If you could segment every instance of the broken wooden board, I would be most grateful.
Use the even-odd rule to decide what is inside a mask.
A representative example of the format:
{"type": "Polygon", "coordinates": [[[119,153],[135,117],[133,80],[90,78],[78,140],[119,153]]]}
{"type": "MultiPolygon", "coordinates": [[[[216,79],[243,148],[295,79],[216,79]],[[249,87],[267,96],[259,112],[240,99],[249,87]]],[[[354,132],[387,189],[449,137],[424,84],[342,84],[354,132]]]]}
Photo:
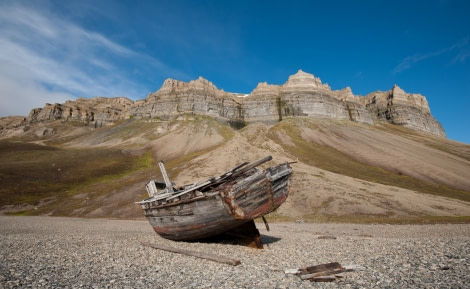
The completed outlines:
{"type": "Polygon", "coordinates": [[[235,266],[239,265],[242,263],[238,260],[229,258],[208,253],[194,251],[176,248],[160,244],[148,243],[140,243],[144,246],[152,247],[153,248],[167,251],[175,253],[182,254],[195,257],[209,260],[221,263],[223,263],[235,266]]]}
{"type": "Polygon", "coordinates": [[[325,235],[323,236],[319,236],[318,239],[334,240],[335,240],[338,238],[334,236],[325,235]]]}
{"type": "Polygon", "coordinates": [[[308,280],[318,282],[331,282],[343,277],[339,274],[347,270],[337,262],[332,262],[330,263],[322,264],[308,267],[299,269],[296,275],[297,275],[303,280],[308,280]]]}

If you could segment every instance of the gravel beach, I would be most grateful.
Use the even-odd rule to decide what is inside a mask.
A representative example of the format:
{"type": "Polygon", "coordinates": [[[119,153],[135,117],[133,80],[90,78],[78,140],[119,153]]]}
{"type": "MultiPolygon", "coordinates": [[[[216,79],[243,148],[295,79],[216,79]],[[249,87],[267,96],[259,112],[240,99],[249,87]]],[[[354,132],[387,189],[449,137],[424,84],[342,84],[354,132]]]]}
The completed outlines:
{"type": "Polygon", "coordinates": [[[272,223],[268,233],[262,223],[257,224],[266,249],[260,250],[227,243],[175,242],[160,238],[151,228],[146,220],[122,220],[45,217],[16,217],[0,216],[0,288],[338,288],[467,288],[470,283],[470,224],[436,225],[376,225],[272,223]],[[285,269],[299,268],[337,261],[344,266],[354,265],[351,270],[343,273],[343,278],[331,283],[320,283],[301,280],[298,276],[286,273],[285,269]],[[215,254],[240,260],[242,265],[234,266],[142,246],[143,241],[184,249],[215,254]]]}

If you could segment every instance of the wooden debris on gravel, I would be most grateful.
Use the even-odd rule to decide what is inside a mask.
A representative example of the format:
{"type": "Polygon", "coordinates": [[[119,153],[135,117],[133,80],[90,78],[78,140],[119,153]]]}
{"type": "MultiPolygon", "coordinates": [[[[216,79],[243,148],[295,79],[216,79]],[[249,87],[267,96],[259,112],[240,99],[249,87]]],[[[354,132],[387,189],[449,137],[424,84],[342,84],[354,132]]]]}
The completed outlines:
{"type": "Polygon", "coordinates": [[[337,262],[332,262],[330,263],[322,264],[308,267],[299,269],[289,269],[284,272],[289,273],[294,273],[298,276],[303,280],[308,280],[316,282],[331,282],[344,277],[341,273],[345,272],[347,270],[337,262]]]}

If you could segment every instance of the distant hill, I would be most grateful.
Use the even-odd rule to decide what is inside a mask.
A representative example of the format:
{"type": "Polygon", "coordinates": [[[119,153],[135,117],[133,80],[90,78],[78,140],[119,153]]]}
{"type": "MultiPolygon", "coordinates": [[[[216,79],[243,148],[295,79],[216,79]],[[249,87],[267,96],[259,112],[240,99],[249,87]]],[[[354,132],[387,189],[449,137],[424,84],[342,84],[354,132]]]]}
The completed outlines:
{"type": "Polygon", "coordinates": [[[0,119],[0,209],[3,213],[97,217],[143,218],[142,210],[133,203],[146,197],[144,185],[150,179],[161,178],[156,161],[164,160],[172,182],[180,185],[216,176],[245,161],[253,161],[268,155],[274,156],[270,164],[295,160],[289,199],[270,217],[280,220],[386,222],[470,222],[470,146],[446,139],[440,124],[431,115],[424,96],[407,94],[395,86],[390,92],[376,92],[364,97],[353,96],[350,90],[333,91],[311,75],[300,71],[281,86],[261,84],[249,95],[244,97],[218,90],[208,80],[200,79],[189,83],[167,80],[159,91],[148,96],[145,100],[134,102],[125,98],[80,99],[33,110],[28,117],[13,117],[0,119]]]}

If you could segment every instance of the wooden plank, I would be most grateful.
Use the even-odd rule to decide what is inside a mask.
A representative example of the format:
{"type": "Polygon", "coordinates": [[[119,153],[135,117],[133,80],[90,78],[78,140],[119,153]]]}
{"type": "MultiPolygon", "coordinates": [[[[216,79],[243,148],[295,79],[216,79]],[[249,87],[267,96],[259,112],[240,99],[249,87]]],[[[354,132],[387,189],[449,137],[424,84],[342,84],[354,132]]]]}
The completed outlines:
{"type": "Polygon", "coordinates": [[[211,181],[207,181],[199,185],[193,187],[189,189],[167,198],[167,200],[170,200],[176,198],[185,194],[193,191],[200,188],[205,186],[211,183],[211,181]]]}
{"type": "Polygon", "coordinates": [[[241,164],[234,168],[230,171],[228,172],[234,172],[239,169],[243,167],[248,164],[249,164],[249,162],[245,162],[241,164]]]}
{"type": "Polygon", "coordinates": [[[154,181],[149,181],[146,185],[146,187],[149,197],[153,197],[157,194],[158,190],[157,189],[154,181]]]}
{"type": "Polygon", "coordinates": [[[168,200],[178,197],[185,194],[193,191],[197,189],[202,188],[208,185],[214,185],[216,184],[223,179],[232,176],[233,172],[240,168],[241,168],[249,163],[250,162],[244,162],[230,171],[225,173],[217,178],[213,178],[203,183],[193,187],[180,193],[179,193],[168,198],[168,200]]]}
{"type": "Polygon", "coordinates": [[[325,236],[319,236],[318,239],[336,240],[337,238],[338,237],[327,235],[323,235],[325,236]]]}
{"type": "Polygon", "coordinates": [[[286,269],[284,270],[285,274],[297,274],[299,273],[299,269],[295,268],[293,269],[286,269]]]}
{"type": "Polygon", "coordinates": [[[320,277],[316,277],[312,279],[312,281],[319,282],[332,282],[336,280],[336,277],[334,276],[318,276],[320,277]]]}
{"type": "Polygon", "coordinates": [[[333,275],[338,274],[345,271],[344,268],[342,269],[335,269],[323,271],[318,272],[310,274],[305,274],[300,276],[302,280],[313,279],[323,276],[328,276],[333,275]]]}
{"type": "Polygon", "coordinates": [[[240,264],[242,263],[238,260],[229,258],[208,253],[194,251],[176,248],[160,244],[148,243],[140,243],[144,246],[152,247],[153,248],[167,251],[175,253],[182,254],[195,257],[209,260],[221,263],[223,263],[235,266],[240,264]]]}
{"type": "Polygon", "coordinates": [[[272,182],[278,179],[291,173],[292,173],[292,169],[287,169],[285,170],[280,172],[273,175],[268,175],[269,180],[272,182]]]}
{"type": "Polygon", "coordinates": [[[309,280],[317,282],[329,282],[333,281],[337,279],[336,275],[347,270],[337,262],[332,262],[330,263],[322,264],[300,269],[298,274],[302,280],[309,280]]]}
{"type": "Polygon", "coordinates": [[[303,270],[307,271],[309,273],[314,273],[318,272],[331,270],[335,269],[339,269],[346,270],[337,262],[332,262],[330,263],[322,264],[308,267],[300,270],[305,271],[303,270]]]}
{"type": "Polygon", "coordinates": [[[235,172],[232,176],[234,177],[238,175],[242,174],[242,173],[247,171],[264,163],[269,161],[272,160],[272,156],[268,156],[264,158],[252,163],[248,165],[242,169],[235,172]]]}

